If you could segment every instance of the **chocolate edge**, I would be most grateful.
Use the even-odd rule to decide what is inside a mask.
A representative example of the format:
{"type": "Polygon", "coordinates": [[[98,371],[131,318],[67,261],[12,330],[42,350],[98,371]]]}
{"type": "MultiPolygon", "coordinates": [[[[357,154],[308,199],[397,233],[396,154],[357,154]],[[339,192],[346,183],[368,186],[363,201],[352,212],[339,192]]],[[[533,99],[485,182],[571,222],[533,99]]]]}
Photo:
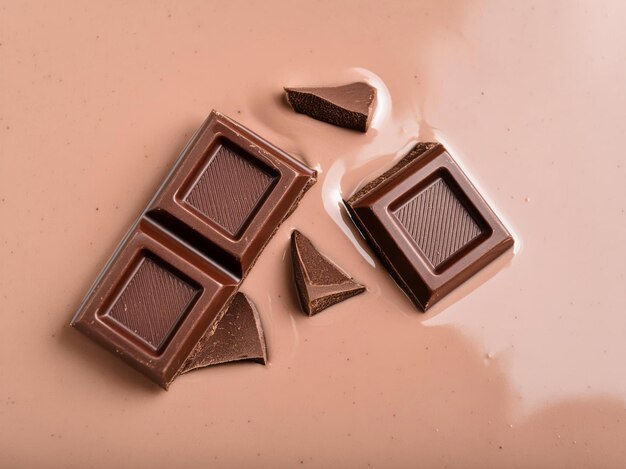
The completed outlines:
{"type": "Polygon", "coordinates": [[[422,159],[431,150],[437,147],[443,147],[440,143],[434,142],[418,142],[410,151],[395,164],[382,174],[366,184],[355,193],[349,197],[346,203],[349,204],[354,204],[357,200],[362,198],[375,189],[392,178],[405,167],[416,160],[422,159]]]}
{"type": "MultiPolygon", "coordinates": [[[[412,291],[395,268],[393,264],[387,257],[382,249],[378,245],[367,229],[359,216],[348,201],[344,201],[349,215],[357,229],[380,261],[381,261],[396,283],[409,299],[413,303],[418,307],[420,311],[425,312],[429,304],[423,305],[419,299],[412,291]]],[[[420,280],[420,288],[427,292],[429,290],[425,284],[420,280]]]]}

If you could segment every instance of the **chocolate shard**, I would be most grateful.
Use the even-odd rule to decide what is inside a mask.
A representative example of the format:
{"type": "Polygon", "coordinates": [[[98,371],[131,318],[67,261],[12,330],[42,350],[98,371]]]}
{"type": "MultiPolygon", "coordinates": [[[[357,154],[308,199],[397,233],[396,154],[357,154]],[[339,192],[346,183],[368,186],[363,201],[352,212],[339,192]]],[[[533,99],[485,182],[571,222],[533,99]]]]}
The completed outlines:
{"type": "Polygon", "coordinates": [[[295,111],[334,125],[364,132],[368,129],[372,117],[374,104],[376,97],[376,89],[367,83],[361,82],[357,82],[346,85],[331,87],[284,88],[288,102],[295,111]]]}
{"type": "Polygon", "coordinates": [[[366,290],[364,286],[356,282],[321,254],[306,237],[294,229],[291,239],[291,250],[295,281],[301,306],[304,312],[310,316],[314,315],[335,304],[362,293],[366,290]]]}
{"type": "Polygon", "coordinates": [[[425,311],[466,280],[514,245],[514,240],[506,228],[443,146],[437,143],[419,143],[392,168],[366,185],[345,202],[351,218],[392,276],[418,308],[425,311]]]}
{"type": "Polygon", "coordinates": [[[238,292],[230,305],[220,320],[215,323],[205,334],[201,339],[182,367],[181,374],[198,368],[236,361],[249,360],[264,364],[267,360],[267,355],[264,335],[258,311],[253,303],[245,294],[238,292]]]}

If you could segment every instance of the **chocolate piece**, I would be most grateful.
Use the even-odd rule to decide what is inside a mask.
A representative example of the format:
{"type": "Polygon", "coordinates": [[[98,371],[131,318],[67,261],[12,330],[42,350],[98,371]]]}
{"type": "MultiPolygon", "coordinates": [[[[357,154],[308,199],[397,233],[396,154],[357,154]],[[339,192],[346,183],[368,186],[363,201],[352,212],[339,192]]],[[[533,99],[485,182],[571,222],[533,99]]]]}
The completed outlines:
{"type": "Polygon", "coordinates": [[[185,373],[197,368],[224,363],[243,360],[250,360],[265,364],[267,359],[265,339],[259,315],[256,308],[249,298],[239,291],[235,296],[228,309],[219,321],[215,322],[198,343],[196,347],[184,364],[181,373],[185,373]]]}
{"type": "Polygon", "coordinates": [[[376,96],[376,89],[367,83],[357,82],[341,86],[333,87],[294,88],[284,88],[289,103],[295,111],[334,125],[366,132],[372,117],[374,103],[376,96]]]}
{"type": "Polygon", "coordinates": [[[418,143],[398,164],[360,190],[345,203],[354,222],[398,284],[419,308],[426,310],[513,245],[513,239],[504,226],[442,145],[435,143],[418,143]]]}
{"type": "Polygon", "coordinates": [[[213,321],[219,318],[222,310],[236,292],[239,280],[216,264],[176,238],[149,219],[143,217],[133,228],[92,288],[72,321],[73,326],[132,365],[151,379],[166,388],[176,375],[184,361],[213,321]]]}
{"type": "Polygon", "coordinates": [[[315,172],[249,130],[219,113],[212,112],[184,150],[171,172],[96,281],[70,324],[119,356],[165,389],[173,381],[205,333],[213,331],[249,270],[282,221],[290,214],[306,191],[315,181],[315,172]]]}
{"type": "Polygon", "coordinates": [[[184,156],[175,165],[165,184],[150,203],[146,215],[168,230],[176,233],[195,248],[213,259],[237,277],[244,277],[281,222],[295,207],[304,193],[315,182],[316,172],[252,132],[221,114],[213,113],[193,139],[184,156]]]}
{"type": "Polygon", "coordinates": [[[311,316],[335,304],[364,292],[366,287],[357,283],[321,254],[305,236],[295,229],[291,237],[291,250],[295,281],[302,309],[307,314],[311,316]]]}

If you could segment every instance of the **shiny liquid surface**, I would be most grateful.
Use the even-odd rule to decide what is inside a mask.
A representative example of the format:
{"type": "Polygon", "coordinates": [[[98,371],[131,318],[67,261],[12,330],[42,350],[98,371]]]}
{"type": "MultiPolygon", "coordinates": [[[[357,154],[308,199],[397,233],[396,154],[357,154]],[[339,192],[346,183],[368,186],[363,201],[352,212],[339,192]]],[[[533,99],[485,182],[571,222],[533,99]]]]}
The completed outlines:
{"type": "Polygon", "coordinates": [[[626,10],[620,2],[336,2],[302,4],[227,2],[81,4],[2,1],[0,9],[0,464],[7,467],[416,467],[626,467],[626,288],[626,172],[622,140],[626,132],[626,35],[622,23],[626,10]],[[241,288],[257,304],[267,336],[269,364],[242,363],[200,370],[181,377],[165,392],[66,325],[93,280],[167,172],[187,140],[214,107],[320,170],[318,182],[275,236],[241,288]],[[395,162],[419,139],[442,141],[515,235],[517,246],[424,314],[418,313],[375,259],[346,218],[339,201],[395,162]],[[324,253],[369,290],[308,319],[299,311],[290,278],[289,235],[297,227],[324,253]],[[291,112],[281,97],[282,86],[334,85],[363,78],[378,88],[377,112],[367,135],[340,129],[291,112]]]}

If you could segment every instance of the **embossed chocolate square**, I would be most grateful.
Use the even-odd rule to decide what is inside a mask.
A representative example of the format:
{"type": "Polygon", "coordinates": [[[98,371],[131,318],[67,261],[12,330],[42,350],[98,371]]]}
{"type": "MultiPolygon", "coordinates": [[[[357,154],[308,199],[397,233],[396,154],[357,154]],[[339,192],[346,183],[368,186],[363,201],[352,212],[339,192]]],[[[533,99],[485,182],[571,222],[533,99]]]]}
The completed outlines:
{"type": "Polygon", "coordinates": [[[166,389],[176,376],[184,362],[205,332],[218,317],[237,290],[240,280],[194,250],[187,247],[150,220],[142,218],[130,232],[90,291],[72,322],[74,327],[127,362],[166,389]]]}
{"type": "Polygon", "coordinates": [[[265,233],[270,227],[275,228],[291,211],[301,196],[315,180],[315,172],[286,153],[224,115],[213,112],[191,141],[163,187],[148,206],[147,216],[174,232],[184,232],[186,237],[201,251],[211,251],[213,255],[221,255],[219,262],[238,276],[244,276],[269,238],[265,233]]]}
{"type": "Polygon", "coordinates": [[[505,227],[443,146],[437,143],[419,143],[392,168],[366,185],[345,202],[353,221],[401,288],[420,309],[426,310],[513,245],[514,240],[505,227]]]}

